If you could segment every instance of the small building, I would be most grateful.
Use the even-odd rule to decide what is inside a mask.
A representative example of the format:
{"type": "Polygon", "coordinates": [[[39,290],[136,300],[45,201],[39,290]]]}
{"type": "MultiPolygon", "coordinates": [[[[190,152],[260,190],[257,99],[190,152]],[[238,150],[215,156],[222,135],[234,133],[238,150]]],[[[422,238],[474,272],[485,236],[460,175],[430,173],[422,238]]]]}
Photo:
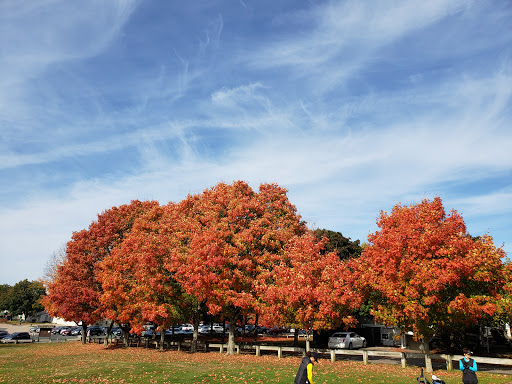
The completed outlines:
{"type": "Polygon", "coordinates": [[[53,318],[45,311],[41,311],[33,315],[28,316],[26,319],[28,322],[35,323],[48,323],[52,322],[53,318]]]}
{"type": "Polygon", "coordinates": [[[46,338],[49,340],[51,340],[51,332],[53,328],[53,325],[42,325],[39,327],[39,331],[37,335],[37,341],[40,341],[41,338],[46,338]]]}

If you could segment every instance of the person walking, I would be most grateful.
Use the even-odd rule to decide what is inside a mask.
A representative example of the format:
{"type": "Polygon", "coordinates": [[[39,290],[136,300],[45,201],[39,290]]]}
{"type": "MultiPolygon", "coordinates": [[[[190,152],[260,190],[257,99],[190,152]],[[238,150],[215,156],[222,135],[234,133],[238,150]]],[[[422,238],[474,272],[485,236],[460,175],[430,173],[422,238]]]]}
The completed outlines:
{"type": "Polygon", "coordinates": [[[478,384],[477,374],[476,376],[477,369],[477,365],[475,360],[471,358],[472,353],[469,348],[464,348],[463,351],[464,356],[459,362],[459,368],[462,372],[462,382],[465,384],[478,384]]]}
{"type": "Polygon", "coordinates": [[[316,352],[307,351],[305,357],[303,357],[293,384],[314,384],[313,377],[313,361],[319,364],[318,355],[316,352]]]}

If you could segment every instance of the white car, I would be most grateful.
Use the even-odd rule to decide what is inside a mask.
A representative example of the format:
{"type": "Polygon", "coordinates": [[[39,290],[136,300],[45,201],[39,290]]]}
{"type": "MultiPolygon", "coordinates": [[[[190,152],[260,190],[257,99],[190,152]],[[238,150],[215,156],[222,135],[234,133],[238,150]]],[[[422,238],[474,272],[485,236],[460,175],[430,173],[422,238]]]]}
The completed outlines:
{"type": "Polygon", "coordinates": [[[328,343],[328,347],[332,349],[341,349],[366,348],[366,339],[354,332],[336,332],[329,338],[328,343]]]}
{"type": "Polygon", "coordinates": [[[206,325],[201,325],[199,328],[199,333],[204,334],[210,334],[212,333],[217,334],[221,334],[224,332],[224,328],[221,325],[217,324],[213,324],[213,326],[208,324],[206,325]]]}
{"type": "Polygon", "coordinates": [[[192,324],[186,323],[188,324],[184,324],[181,326],[181,330],[187,332],[193,332],[194,330],[194,326],[192,324]]]}

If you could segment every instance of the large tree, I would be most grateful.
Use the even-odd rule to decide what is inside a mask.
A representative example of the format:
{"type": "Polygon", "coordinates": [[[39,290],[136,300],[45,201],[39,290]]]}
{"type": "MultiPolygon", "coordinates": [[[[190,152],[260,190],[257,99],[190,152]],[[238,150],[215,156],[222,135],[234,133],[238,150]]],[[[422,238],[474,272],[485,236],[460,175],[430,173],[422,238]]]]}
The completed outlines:
{"type": "Polygon", "coordinates": [[[341,325],[348,326],[354,325],[357,321],[352,315],[353,311],[359,308],[362,302],[362,296],[355,290],[354,277],[347,263],[341,260],[336,252],[324,253],[324,243],[328,239],[319,240],[313,233],[309,232],[303,235],[293,238],[285,248],[283,255],[275,261],[273,268],[260,275],[258,290],[261,297],[263,310],[263,319],[274,324],[282,324],[302,329],[313,330],[332,329],[341,325]]]}
{"type": "Polygon", "coordinates": [[[8,310],[7,309],[7,304],[8,306],[7,300],[9,296],[9,292],[10,292],[12,287],[8,284],[1,284],[0,287],[0,311],[8,310]]]}
{"type": "Polygon", "coordinates": [[[51,315],[61,317],[69,321],[81,322],[83,327],[82,342],[85,342],[87,324],[91,324],[103,318],[106,309],[100,305],[100,298],[103,292],[101,284],[98,278],[99,268],[98,264],[118,246],[130,231],[136,219],[159,203],[155,202],[142,202],[134,200],[130,204],[114,207],[99,214],[97,221],[92,222],[89,228],[73,233],[72,238],[67,244],[66,255],[61,264],[57,266],[57,272],[50,281],[45,282],[48,294],[43,301],[46,309],[51,315]]]}
{"type": "Polygon", "coordinates": [[[175,246],[173,233],[177,230],[179,221],[176,214],[175,204],[170,203],[162,207],[158,206],[139,218],[130,233],[124,240],[121,245],[117,247],[102,261],[100,277],[103,289],[101,301],[107,309],[105,314],[110,318],[115,318],[122,324],[129,324],[134,332],[140,332],[147,321],[159,326],[163,340],[166,329],[180,321],[190,320],[191,312],[190,306],[194,300],[186,294],[176,280],[173,272],[165,267],[169,262],[175,246]]]}
{"type": "Polygon", "coordinates": [[[496,309],[496,302],[504,281],[505,271],[502,259],[505,255],[504,250],[495,247],[490,236],[486,235],[479,238],[472,238],[467,232],[463,217],[455,211],[446,214],[440,198],[432,200],[423,200],[420,204],[408,206],[396,205],[390,214],[382,211],[377,223],[380,229],[368,238],[369,244],[358,261],[364,285],[368,291],[376,320],[390,326],[400,327],[405,331],[413,331],[417,338],[423,339],[428,371],[432,370],[429,354],[428,341],[440,329],[445,329],[460,324],[476,324],[482,317],[493,314],[496,309]]]}
{"type": "Polygon", "coordinates": [[[2,294],[2,306],[1,310],[8,310],[13,316],[25,314],[27,316],[31,315],[43,310],[43,307],[40,302],[45,295],[45,290],[43,284],[38,281],[30,281],[26,279],[17,283],[13,286],[4,285],[0,291],[2,294]]]}
{"type": "Polygon", "coordinates": [[[259,306],[255,285],[259,274],[265,270],[272,269],[274,261],[282,254],[283,248],[292,237],[303,233],[306,229],[295,208],[287,199],[286,190],[274,184],[262,184],[258,193],[254,192],[247,183],[239,181],[230,185],[221,183],[199,195],[191,195],[181,203],[184,220],[181,247],[177,249],[172,268],[176,271],[176,277],[184,289],[200,301],[205,301],[210,313],[226,318],[229,322],[228,354],[234,353],[234,335],[237,321],[241,315],[253,314],[259,306]]]}

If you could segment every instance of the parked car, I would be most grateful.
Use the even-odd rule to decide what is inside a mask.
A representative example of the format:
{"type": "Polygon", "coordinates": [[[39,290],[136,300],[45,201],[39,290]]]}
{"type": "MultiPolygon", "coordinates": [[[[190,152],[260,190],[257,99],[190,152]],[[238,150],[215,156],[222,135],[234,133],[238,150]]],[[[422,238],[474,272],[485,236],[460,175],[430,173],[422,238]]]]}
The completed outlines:
{"type": "Polygon", "coordinates": [[[181,325],[181,330],[185,332],[193,332],[194,330],[194,326],[191,324],[188,323],[181,325]]]}
{"type": "Polygon", "coordinates": [[[9,335],[10,334],[6,331],[0,331],[0,340],[9,335]]]}
{"type": "Polygon", "coordinates": [[[144,324],[144,329],[139,336],[147,338],[151,338],[154,336],[156,337],[155,331],[156,331],[157,326],[153,324],[146,324],[145,326],[144,324]]]}
{"type": "Polygon", "coordinates": [[[53,334],[60,334],[60,332],[64,329],[70,328],[66,326],[57,326],[59,327],[54,327],[51,332],[53,334]]]}
{"type": "Polygon", "coordinates": [[[111,334],[118,337],[121,337],[122,333],[122,332],[121,328],[117,327],[113,328],[112,327],[111,334]]]}
{"type": "Polygon", "coordinates": [[[213,324],[213,326],[209,324],[207,324],[199,326],[198,332],[202,334],[221,334],[224,332],[224,328],[221,325],[217,324],[213,324]]]}
{"type": "Polygon", "coordinates": [[[21,340],[31,340],[31,337],[29,333],[27,332],[16,332],[6,336],[2,339],[0,340],[4,343],[13,342],[21,340]]]}
{"type": "Polygon", "coordinates": [[[70,327],[71,328],[67,328],[60,331],[60,334],[63,335],[71,335],[71,332],[75,329],[70,327]]]}
{"type": "Polygon", "coordinates": [[[184,333],[181,326],[175,326],[177,327],[172,327],[166,330],[165,331],[165,335],[170,335],[175,334],[175,335],[184,333]]]}
{"type": "Polygon", "coordinates": [[[345,349],[362,348],[366,347],[366,339],[354,332],[335,332],[328,340],[328,347],[332,349],[345,349]]]}
{"type": "Polygon", "coordinates": [[[140,336],[143,337],[148,338],[152,338],[155,332],[153,329],[147,329],[144,331],[142,331],[140,336]]]}
{"type": "Polygon", "coordinates": [[[82,327],[80,326],[78,326],[76,327],[71,330],[70,335],[75,336],[81,335],[82,333],[82,327]]]}
{"type": "Polygon", "coordinates": [[[188,335],[192,335],[194,331],[192,326],[192,329],[189,328],[189,327],[181,327],[181,334],[188,335]]]}
{"type": "Polygon", "coordinates": [[[98,326],[89,326],[87,329],[87,336],[97,336],[102,335],[104,334],[103,329],[102,327],[98,326]]]}
{"type": "Polygon", "coordinates": [[[35,326],[31,328],[30,328],[29,332],[32,333],[39,333],[40,331],[40,330],[39,326],[35,326]]]}
{"type": "Polygon", "coordinates": [[[209,334],[211,331],[211,327],[208,325],[200,325],[198,329],[198,332],[201,334],[209,334]]]}

